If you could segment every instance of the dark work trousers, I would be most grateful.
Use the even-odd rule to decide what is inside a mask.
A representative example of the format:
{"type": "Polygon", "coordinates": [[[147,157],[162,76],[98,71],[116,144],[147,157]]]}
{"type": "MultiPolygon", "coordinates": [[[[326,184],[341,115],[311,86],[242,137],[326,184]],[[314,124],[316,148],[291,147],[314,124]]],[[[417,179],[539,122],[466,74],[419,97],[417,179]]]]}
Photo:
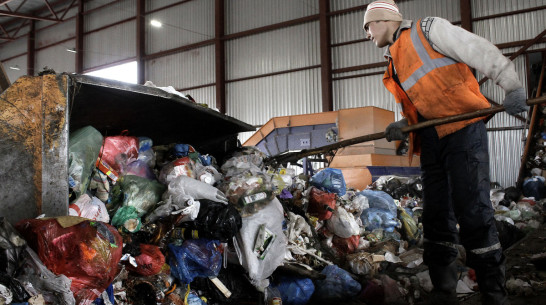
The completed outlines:
{"type": "Polygon", "coordinates": [[[418,133],[421,138],[421,165],[424,197],[423,222],[425,243],[424,248],[424,262],[428,265],[432,264],[446,266],[455,260],[458,252],[455,245],[461,243],[466,251],[467,265],[476,270],[489,267],[495,268],[501,264],[503,257],[495,224],[494,213],[490,200],[490,192],[488,141],[484,121],[479,121],[439,140],[435,127],[425,128],[418,133]]]}

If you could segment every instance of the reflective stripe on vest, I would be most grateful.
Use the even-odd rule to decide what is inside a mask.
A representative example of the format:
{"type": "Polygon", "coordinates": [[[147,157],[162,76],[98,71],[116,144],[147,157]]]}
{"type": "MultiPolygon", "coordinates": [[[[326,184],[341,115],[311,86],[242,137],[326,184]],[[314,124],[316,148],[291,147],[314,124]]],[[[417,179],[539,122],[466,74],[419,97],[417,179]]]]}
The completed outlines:
{"type": "Polygon", "coordinates": [[[414,22],[411,28],[410,36],[414,47],[423,65],[415,71],[401,84],[403,88],[406,92],[414,86],[421,78],[434,69],[453,64],[458,63],[452,59],[448,57],[444,57],[435,59],[432,59],[429,55],[418,34],[416,27],[417,22],[414,22]]]}

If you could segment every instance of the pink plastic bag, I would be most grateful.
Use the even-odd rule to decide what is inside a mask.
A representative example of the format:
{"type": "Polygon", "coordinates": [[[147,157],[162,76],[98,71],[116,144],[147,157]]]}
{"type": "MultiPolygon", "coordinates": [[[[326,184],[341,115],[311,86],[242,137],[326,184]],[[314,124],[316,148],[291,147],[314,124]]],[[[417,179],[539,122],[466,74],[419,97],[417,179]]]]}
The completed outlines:
{"type": "Polygon", "coordinates": [[[130,163],[138,159],[139,142],[137,137],[127,136],[128,132],[124,130],[120,136],[110,136],[105,138],[99,157],[103,162],[105,162],[117,172],[123,174],[125,171],[125,167],[130,163]]]}

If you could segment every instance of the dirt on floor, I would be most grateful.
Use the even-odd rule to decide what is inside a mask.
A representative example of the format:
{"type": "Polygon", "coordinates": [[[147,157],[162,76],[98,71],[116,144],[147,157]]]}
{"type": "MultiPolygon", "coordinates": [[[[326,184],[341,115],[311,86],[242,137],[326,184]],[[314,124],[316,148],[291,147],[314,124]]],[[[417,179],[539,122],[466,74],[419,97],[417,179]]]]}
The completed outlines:
{"type": "MultiPolygon", "coordinates": [[[[542,223],[539,228],[528,233],[524,238],[505,250],[505,254],[507,258],[506,267],[506,275],[509,298],[511,305],[541,305],[546,304],[546,223],[542,223]]],[[[481,304],[479,292],[461,299],[461,304],[468,305],[476,305],[481,304]]]]}

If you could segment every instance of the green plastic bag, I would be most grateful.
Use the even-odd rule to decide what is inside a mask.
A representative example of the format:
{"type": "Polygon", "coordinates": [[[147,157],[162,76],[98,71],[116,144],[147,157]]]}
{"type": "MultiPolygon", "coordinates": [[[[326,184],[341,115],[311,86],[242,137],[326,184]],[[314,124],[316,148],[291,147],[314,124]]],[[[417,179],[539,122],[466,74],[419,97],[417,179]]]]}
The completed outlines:
{"type": "Polygon", "coordinates": [[[100,152],[103,140],[103,137],[100,132],[91,126],[87,126],[74,131],[69,136],[69,171],[69,182],[70,188],[73,194],[70,199],[71,202],[75,201],[79,196],[85,193],[89,185],[95,164],[100,152]]]}

